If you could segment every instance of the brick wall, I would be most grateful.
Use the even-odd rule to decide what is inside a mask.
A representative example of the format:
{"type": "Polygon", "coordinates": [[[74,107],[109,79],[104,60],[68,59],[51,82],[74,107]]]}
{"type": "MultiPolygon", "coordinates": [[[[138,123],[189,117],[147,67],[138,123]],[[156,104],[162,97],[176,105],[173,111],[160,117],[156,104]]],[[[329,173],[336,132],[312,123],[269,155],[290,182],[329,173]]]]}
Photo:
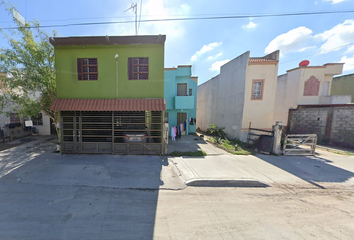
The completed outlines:
{"type": "Polygon", "coordinates": [[[289,111],[288,133],[317,134],[319,143],[327,143],[340,146],[350,147],[354,147],[354,105],[346,106],[324,106],[302,106],[297,109],[293,109],[289,111]]]}

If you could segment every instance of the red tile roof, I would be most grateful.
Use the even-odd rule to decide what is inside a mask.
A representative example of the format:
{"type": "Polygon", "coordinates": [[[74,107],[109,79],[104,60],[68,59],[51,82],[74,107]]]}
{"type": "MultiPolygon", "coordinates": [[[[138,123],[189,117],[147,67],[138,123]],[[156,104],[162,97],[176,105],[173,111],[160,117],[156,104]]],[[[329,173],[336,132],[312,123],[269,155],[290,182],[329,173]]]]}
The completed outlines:
{"type": "Polygon", "coordinates": [[[249,58],[249,61],[252,63],[276,63],[279,61],[277,60],[273,60],[262,58],[249,58]]]}
{"type": "Polygon", "coordinates": [[[58,99],[54,100],[52,104],[50,109],[53,111],[166,111],[166,106],[165,99],[156,99],[151,98],[147,99],[58,99]]]}

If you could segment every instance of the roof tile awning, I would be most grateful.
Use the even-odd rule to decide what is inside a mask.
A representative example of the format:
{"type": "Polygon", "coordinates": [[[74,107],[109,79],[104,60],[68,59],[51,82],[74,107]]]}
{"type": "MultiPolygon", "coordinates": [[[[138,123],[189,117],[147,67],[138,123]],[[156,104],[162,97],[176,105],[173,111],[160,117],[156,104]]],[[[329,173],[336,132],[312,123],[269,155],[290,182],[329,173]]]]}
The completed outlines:
{"type": "Polygon", "coordinates": [[[58,99],[54,100],[51,106],[50,110],[55,111],[166,111],[166,103],[164,98],[156,99],[152,98],[146,99],[131,99],[128,98],[124,99],[58,99]]]}

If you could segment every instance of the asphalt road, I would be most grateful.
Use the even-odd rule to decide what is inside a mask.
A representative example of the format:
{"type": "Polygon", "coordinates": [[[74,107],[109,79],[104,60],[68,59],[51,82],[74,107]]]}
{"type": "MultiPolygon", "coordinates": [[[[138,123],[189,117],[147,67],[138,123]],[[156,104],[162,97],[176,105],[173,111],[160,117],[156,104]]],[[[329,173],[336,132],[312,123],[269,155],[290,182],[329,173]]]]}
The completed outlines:
{"type": "MultiPolygon", "coordinates": [[[[310,160],[295,158],[288,164],[281,158],[256,157],[234,160],[221,155],[219,164],[224,164],[226,168],[237,168],[231,163],[243,165],[242,170],[234,172],[249,174],[269,181],[271,187],[261,188],[214,187],[187,187],[181,174],[172,162],[156,156],[70,155],[62,155],[51,152],[56,147],[50,142],[33,142],[0,152],[0,239],[351,239],[354,234],[354,194],[352,182],[352,157],[330,155],[310,160]],[[330,175],[338,170],[344,176],[330,175]],[[312,171],[301,172],[311,166],[312,171]],[[310,179],[316,184],[309,183],[310,179]]],[[[194,171],[198,172],[196,160],[203,165],[206,160],[213,166],[214,159],[191,159],[194,171]]],[[[215,174],[223,169],[214,167],[214,172],[204,167],[199,174],[215,174]]],[[[229,174],[233,171],[222,171],[229,174]]],[[[182,160],[188,163],[188,158],[182,160]]]]}

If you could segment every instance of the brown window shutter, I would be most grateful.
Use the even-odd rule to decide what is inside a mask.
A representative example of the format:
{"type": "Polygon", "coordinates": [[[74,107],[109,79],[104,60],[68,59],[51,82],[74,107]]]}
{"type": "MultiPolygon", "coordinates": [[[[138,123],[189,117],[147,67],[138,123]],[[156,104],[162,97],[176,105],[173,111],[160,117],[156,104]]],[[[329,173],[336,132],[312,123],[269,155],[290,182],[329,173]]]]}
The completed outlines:
{"type": "Polygon", "coordinates": [[[77,61],[77,68],[78,76],[78,80],[83,80],[82,73],[82,59],[78,58],[77,61]]]}

